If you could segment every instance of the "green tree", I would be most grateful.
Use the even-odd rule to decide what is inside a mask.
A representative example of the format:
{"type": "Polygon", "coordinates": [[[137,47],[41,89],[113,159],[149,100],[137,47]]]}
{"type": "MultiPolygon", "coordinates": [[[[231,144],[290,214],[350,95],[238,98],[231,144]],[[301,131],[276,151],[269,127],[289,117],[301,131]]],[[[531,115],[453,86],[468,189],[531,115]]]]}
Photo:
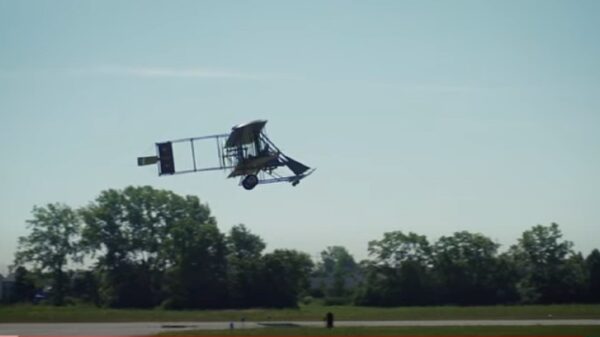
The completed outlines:
{"type": "Polygon", "coordinates": [[[219,308],[224,307],[228,304],[226,249],[225,238],[219,231],[215,223],[211,222],[199,222],[192,219],[185,219],[176,223],[169,229],[165,242],[165,248],[167,259],[167,268],[165,284],[165,300],[163,305],[168,308],[182,309],[187,308],[219,308]]]}
{"type": "Polygon", "coordinates": [[[244,224],[240,224],[232,227],[227,238],[227,244],[230,256],[234,257],[240,260],[247,259],[259,259],[266,246],[263,240],[257,235],[251,233],[244,224]]]}
{"type": "Polygon", "coordinates": [[[586,258],[586,265],[588,273],[589,281],[589,293],[588,300],[591,302],[596,303],[600,302],[600,252],[598,249],[594,249],[586,258]]]}
{"type": "Polygon", "coordinates": [[[589,289],[590,285],[589,283],[590,279],[585,259],[581,253],[574,253],[567,258],[563,271],[563,276],[561,282],[561,284],[569,288],[564,290],[565,302],[583,302],[589,299],[589,289]]]}
{"type": "Polygon", "coordinates": [[[253,307],[262,305],[262,299],[259,294],[263,281],[261,277],[262,263],[262,252],[266,246],[263,240],[258,236],[252,233],[242,224],[231,228],[227,239],[228,256],[227,254],[229,292],[230,302],[233,307],[253,307]]]}
{"type": "Polygon", "coordinates": [[[31,302],[34,297],[36,289],[35,284],[35,275],[27,270],[24,266],[18,266],[14,272],[15,281],[14,285],[9,302],[13,303],[16,302],[31,302]]]}
{"type": "Polygon", "coordinates": [[[406,234],[400,231],[384,233],[383,239],[370,241],[368,245],[369,256],[374,257],[375,263],[392,267],[399,267],[403,262],[412,261],[427,264],[430,262],[431,258],[432,249],[426,237],[411,232],[406,234]]]}
{"type": "Polygon", "coordinates": [[[19,266],[29,263],[33,264],[34,268],[42,272],[49,272],[53,278],[51,284],[52,290],[50,295],[53,305],[63,305],[67,284],[64,269],[69,261],[80,261],[78,241],[80,226],[80,219],[75,211],[66,205],[58,204],[49,204],[45,207],[34,207],[32,212],[33,218],[26,223],[31,232],[28,236],[20,237],[17,251],[15,257],[15,265],[19,266]]]}
{"type": "Polygon", "coordinates": [[[497,257],[497,250],[499,246],[490,239],[481,234],[463,231],[455,233],[451,236],[443,236],[434,244],[434,272],[438,281],[440,299],[446,303],[459,304],[491,304],[497,301],[496,295],[498,287],[496,274],[499,264],[497,257]]]}
{"type": "Polygon", "coordinates": [[[93,256],[99,255],[96,265],[99,276],[99,296],[101,304],[113,307],[152,307],[164,300],[165,269],[169,269],[171,279],[176,268],[188,268],[191,262],[180,266],[174,265],[183,259],[180,252],[188,245],[198,245],[185,240],[186,231],[191,231],[189,240],[198,240],[194,226],[209,225],[216,228],[216,221],[211,217],[208,206],[201,204],[198,198],[193,196],[182,197],[170,191],[158,190],[149,186],[137,187],[129,187],[122,190],[111,189],[101,192],[95,201],[81,211],[85,223],[82,243],[93,256]],[[184,246],[176,247],[175,241],[184,246]]]}
{"type": "Polygon", "coordinates": [[[518,263],[516,263],[513,256],[508,252],[504,252],[499,254],[496,260],[495,269],[493,272],[493,277],[496,285],[495,296],[495,304],[515,304],[519,302],[520,298],[517,286],[519,280],[518,263]]]}
{"type": "Polygon", "coordinates": [[[426,237],[413,233],[405,234],[399,230],[394,232],[384,233],[383,240],[374,240],[369,242],[369,255],[374,259],[364,264],[366,280],[356,296],[356,304],[384,306],[409,305],[420,305],[430,303],[434,294],[432,292],[433,288],[431,274],[431,247],[426,237]]]}
{"type": "Polygon", "coordinates": [[[512,246],[510,252],[517,264],[520,276],[520,280],[517,285],[522,301],[528,303],[561,303],[573,301],[572,289],[578,285],[572,283],[577,277],[567,277],[574,272],[568,263],[568,258],[573,254],[571,242],[562,240],[562,233],[555,222],[548,226],[538,225],[524,232],[516,245],[512,246]]]}
{"type": "Polygon", "coordinates": [[[330,246],[321,252],[321,260],[318,264],[315,276],[322,281],[325,287],[324,292],[327,297],[342,297],[347,296],[351,293],[352,289],[358,281],[359,275],[359,268],[352,255],[347,251],[345,247],[339,246],[330,246]]]}
{"type": "Polygon", "coordinates": [[[295,250],[279,249],[263,256],[263,286],[260,295],[263,299],[264,306],[271,307],[297,307],[297,301],[300,294],[308,288],[308,279],[313,267],[313,263],[309,255],[295,250]]]}
{"type": "Polygon", "coordinates": [[[97,304],[99,304],[98,289],[98,282],[96,274],[93,270],[78,270],[70,272],[70,284],[69,295],[82,301],[97,304]]]}
{"type": "MultiPolygon", "coordinates": [[[[128,188],[126,192],[113,189],[101,192],[95,201],[81,211],[85,224],[82,243],[93,256],[100,254],[95,267],[99,276],[99,302],[103,305],[114,307],[148,307],[153,306],[152,296],[147,295],[151,292],[152,282],[137,283],[140,271],[136,266],[138,257],[144,253],[148,248],[141,245],[148,229],[139,230],[144,219],[139,217],[141,207],[152,209],[146,212],[148,217],[156,215],[158,206],[151,201],[142,206],[134,213],[129,213],[133,205],[127,205],[128,201],[140,199],[125,196],[125,194],[142,194],[151,188],[138,189],[128,188]]],[[[156,228],[156,238],[161,237],[158,222],[148,221],[149,226],[156,228]]],[[[138,261],[142,264],[150,261],[138,261]]]]}

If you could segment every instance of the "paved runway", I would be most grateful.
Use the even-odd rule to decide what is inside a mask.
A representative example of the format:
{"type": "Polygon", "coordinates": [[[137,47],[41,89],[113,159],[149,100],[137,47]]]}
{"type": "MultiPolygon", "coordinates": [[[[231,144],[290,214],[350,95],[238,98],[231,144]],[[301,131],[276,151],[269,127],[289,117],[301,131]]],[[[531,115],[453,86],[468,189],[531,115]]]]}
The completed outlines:
{"type": "MultiPolygon", "coordinates": [[[[130,336],[151,335],[161,332],[195,329],[210,330],[230,328],[230,322],[130,322],[126,323],[0,323],[0,335],[43,336],[130,336]]],[[[433,320],[411,321],[337,321],[335,325],[341,327],[356,327],[363,326],[367,327],[422,326],[523,326],[546,325],[600,325],[600,319],[547,319],[543,320],[433,320]]],[[[325,322],[317,321],[275,322],[234,322],[234,329],[263,328],[267,326],[288,326],[323,327],[325,322]]]]}

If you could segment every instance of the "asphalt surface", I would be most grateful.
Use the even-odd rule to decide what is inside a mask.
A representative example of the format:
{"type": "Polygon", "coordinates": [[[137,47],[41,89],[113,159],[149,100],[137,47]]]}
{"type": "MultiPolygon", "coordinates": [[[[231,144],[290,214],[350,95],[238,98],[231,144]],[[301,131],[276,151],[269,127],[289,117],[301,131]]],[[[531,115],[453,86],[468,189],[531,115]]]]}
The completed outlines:
{"type": "MultiPolygon", "coordinates": [[[[152,335],[161,332],[196,329],[209,330],[230,329],[230,322],[129,322],[125,323],[0,323],[0,335],[43,336],[131,336],[152,335]]],[[[334,326],[343,327],[383,327],[406,326],[527,326],[544,325],[548,326],[557,325],[600,325],[600,319],[547,319],[543,320],[434,320],[412,321],[336,321],[334,326]]],[[[307,327],[324,327],[324,321],[302,321],[300,322],[233,322],[234,329],[264,328],[269,326],[280,327],[292,327],[296,326],[307,327]]]]}

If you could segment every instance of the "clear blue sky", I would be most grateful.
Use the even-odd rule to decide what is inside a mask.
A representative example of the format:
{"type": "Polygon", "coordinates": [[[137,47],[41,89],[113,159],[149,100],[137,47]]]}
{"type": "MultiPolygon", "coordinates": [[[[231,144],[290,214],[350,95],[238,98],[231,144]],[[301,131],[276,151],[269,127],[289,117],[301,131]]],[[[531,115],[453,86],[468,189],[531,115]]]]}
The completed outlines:
{"type": "Polygon", "coordinates": [[[484,233],[508,248],[526,228],[558,221],[567,239],[574,241],[576,249],[586,253],[598,246],[600,222],[600,2],[596,1],[182,1],[0,1],[0,206],[0,273],[12,260],[17,238],[27,233],[25,223],[33,206],[59,201],[75,207],[86,205],[104,189],[143,184],[198,196],[209,204],[223,231],[240,222],[265,239],[269,248],[296,248],[314,255],[329,245],[344,245],[358,258],[366,257],[367,242],[391,230],[414,231],[432,239],[461,230],[484,233]],[[285,184],[266,185],[248,193],[221,172],[158,178],[154,168],[136,168],[135,157],[152,153],[156,141],[228,131],[233,124],[266,118],[269,135],[285,152],[319,170],[295,188],[285,184]]]}

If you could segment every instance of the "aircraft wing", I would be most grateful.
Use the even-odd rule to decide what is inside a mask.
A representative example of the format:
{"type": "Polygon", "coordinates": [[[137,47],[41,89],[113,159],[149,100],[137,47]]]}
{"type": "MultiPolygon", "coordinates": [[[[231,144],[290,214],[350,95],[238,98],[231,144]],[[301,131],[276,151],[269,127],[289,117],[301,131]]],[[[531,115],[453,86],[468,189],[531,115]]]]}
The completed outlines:
{"type": "Polygon", "coordinates": [[[240,146],[246,144],[253,143],[259,136],[262,130],[267,122],[266,120],[257,120],[247,123],[238,125],[233,127],[231,132],[228,138],[225,143],[225,147],[235,147],[240,146]]]}

